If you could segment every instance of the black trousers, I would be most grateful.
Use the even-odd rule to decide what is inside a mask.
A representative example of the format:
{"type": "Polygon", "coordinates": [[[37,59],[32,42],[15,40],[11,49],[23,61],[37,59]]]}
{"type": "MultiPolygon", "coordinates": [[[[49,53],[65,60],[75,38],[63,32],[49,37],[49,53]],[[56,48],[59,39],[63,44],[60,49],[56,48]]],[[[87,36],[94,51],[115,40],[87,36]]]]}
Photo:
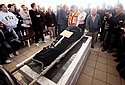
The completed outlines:
{"type": "Polygon", "coordinates": [[[85,24],[79,24],[78,27],[82,29],[82,32],[84,32],[85,28],[85,24]]]}
{"type": "Polygon", "coordinates": [[[58,34],[59,34],[65,30],[68,26],[66,24],[64,25],[58,25],[58,34]]]}
{"type": "Polygon", "coordinates": [[[108,31],[106,31],[108,32],[104,34],[106,34],[105,37],[103,47],[103,49],[112,51],[113,50],[113,46],[112,45],[114,41],[114,34],[108,31]]]}
{"type": "Polygon", "coordinates": [[[124,55],[125,49],[125,37],[123,36],[121,36],[120,39],[118,46],[117,55],[118,53],[118,59],[123,60],[121,59],[125,59],[125,53],[124,55]]]}
{"type": "Polygon", "coordinates": [[[10,54],[16,51],[18,51],[21,43],[21,41],[17,40],[12,40],[14,41],[4,42],[3,46],[4,45],[3,47],[5,48],[8,54],[10,54]]]}
{"type": "Polygon", "coordinates": [[[35,30],[35,43],[39,43],[38,42],[41,37],[43,42],[44,40],[43,31],[42,27],[35,27],[34,32],[35,30]]]}
{"type": "Polygon", "coordinates": [[[4,47],[2,46],[0,46],[0,64],[6,63],[4,62],[8,59],[7,58],[9,55],[6,51],[4,47]]]}
{"type": "Polygon", "coordinates": [[[21,42],[20,40],[14,40],[10,42],[9,43],[12,48],[14,52],[19,50],[19,49],[21,42]]]}

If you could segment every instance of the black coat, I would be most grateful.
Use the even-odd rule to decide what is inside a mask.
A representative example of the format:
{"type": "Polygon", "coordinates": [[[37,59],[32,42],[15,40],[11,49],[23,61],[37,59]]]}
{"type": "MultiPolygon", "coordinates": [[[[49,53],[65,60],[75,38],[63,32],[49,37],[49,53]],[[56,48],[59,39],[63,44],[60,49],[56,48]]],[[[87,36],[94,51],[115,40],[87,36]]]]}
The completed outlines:
{"type": "Polygon", "coordinates": [[[122,24],[125,20],[125,15],[122,13],[117,16],[114,16],[114,20],[113,21],[114,25],[114,29],[115,33],[116,34],[120,35],[122,30],[121,29],[122,24]]]}
{"type": "Polygon", "coordinates": [[[19,13],[17,12],[11,12],[19,19],[18,24],[17,26],[20,27],[21,25],[22,23],[23,25],[23,19],[19,13]]]}
{"type": "Polygon", "coordinates": [[[55,14],[53,12],[51,15],[48,13],[47,12],[45,16],[46,19],[46,23],[47,27],[51,27],[55,26],[56,22],[55,14]],[[52,24],[53,24],[53,25],[52,26],[52,24]]]}
{"type": "Polygon", "coordinates": [[[37,11],[29,10],[29,14],[31,18],[32,24],[35,29],[39,29],[40,27],[40,30],[42,25],[41,24],[41,18],[40,13],[36,10],[37,11]]]}

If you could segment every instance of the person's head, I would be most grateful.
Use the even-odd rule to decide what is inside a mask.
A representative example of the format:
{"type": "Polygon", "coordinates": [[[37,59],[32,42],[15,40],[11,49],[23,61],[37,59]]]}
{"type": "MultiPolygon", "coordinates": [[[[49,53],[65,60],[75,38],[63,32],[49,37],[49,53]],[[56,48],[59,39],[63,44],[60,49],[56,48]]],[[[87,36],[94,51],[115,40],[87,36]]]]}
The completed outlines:
{"type": "Polygon", "coordinates": [[[92,8],[91,11],[91,15],[95,16],[97,13],[97,9],[96,8],[92,8]]]}
{"type": "Polygon", "coordinates": [[[14,7],[16,11],[17,7],[15,3],[12,4],[14,7]]]}
{"type": "Polygon", "coordinates": [[[63,6],[63,8],[66,12],[67,7],[65,3],[63,6]]]}
{"type": "Polygon", "coordinates": [[[31,6],[31,8],[36,10],[37,8],[35,3],[32,3],[31,6]]]}
{"type": "Polygon", "coordinates": [[[111,10],[107,10],[105,14],[109,16],[110,15],[112,15],[113,11],[111,10]]]}
{"type": "Polygon", "coordinates": [[[7,6],[10,10],[12,4],[8,4],[7,6]]]}
{"type": "Polygon", "coordinates": [[[103,3],[102,5],[102,9],[106,9],[106,3],[103,3]]]}
{"type": "Polygon", "coordinates": [[[42,7],[41,9],[40,5],[37,6],[39,12],[42,12],[42,7]]]}
{"type": "Polygon", "coordinates": [[[60,10],[61,7],[59,6],[61,5],[57,5],[57,10],[60,10]]]}
{"type": "Polygon", "coordinates": [[[42,12],[45,12],[45,7],[42,7],[42,12]]]}
{"type": "Polygon", "coordinates": [[[24,5],[21,5],[21,7],[25,12],[27,9],[28,8],[24,5]]]}
{"type": "Polygon", "coordinates": [[[75,5],[72,5],[70,9],[71,11],[75,11],[75,5]]]}
{"type": "Polygon", "coordinates": [[[115,6],[115,11],[116,15],[121,14],[123,11],[123,5],[121,3],[117,3],[115,6]]]}
{"type": "Polygon", "coordinates": [[[52,13],[52,10],[50,6],[48,9],[49,14],[50,13],[52,13]]]}
{"type": "Polygon", "coordinates": [[[1,21],[0,24],[0,29],[5,29],[6,27],[1,21]]]}
{"type": "Polygon", "coordinates": [[[1,4],[0,7],[1,11],[4,12],[8,12],[8,10],[6,6],[4,5],[6,4],[1,4]]]}
{"type": "Polygon", "coordinates": [[[83,7],[80,7],[79,10],[80,14],[81,13],[84,11],[83,7]]]}
{"type": "Polygon", "coordinates": [[[11,5],[10,10],[11,12],[15,12],[15,8],[14,5],[11,5]]]}

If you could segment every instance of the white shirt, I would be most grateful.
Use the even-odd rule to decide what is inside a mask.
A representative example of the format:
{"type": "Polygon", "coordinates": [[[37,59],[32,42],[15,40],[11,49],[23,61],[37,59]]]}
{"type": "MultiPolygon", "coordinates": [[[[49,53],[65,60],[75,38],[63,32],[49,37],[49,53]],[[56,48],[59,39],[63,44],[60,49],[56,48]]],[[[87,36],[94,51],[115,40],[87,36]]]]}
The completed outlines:
{"type": "Polygon", "coordinates": [[[31,24],[31,19],[29,13],[29,12],[28,10],[26,14],[23,10],[21,11],[19,12],[21,13],[19,13],[23,19],[23,24],[31,24]]]}
{"type": "Polygon", "coordinates": [[[77,26],[80,24],[84,24],[85,21],[84,21],[86,17],[87,13],[86,12],[82,12],[78,15],[78,19],[77,26]]]}
{"type": "Polygon", "coordinates": [[[10,12],[5,13],[5,12],[0,11],[0,21],[4,24],[5,24],[7,28],[11,29],[12,28],[16,28],[18,23],[18,20],[14,14],[10,12]]]}
{"type": "Polygon", "coordinates": [[[97,15],[94,16],[92,15],[91,15],[93,23],[94,22],[97,15]]]}

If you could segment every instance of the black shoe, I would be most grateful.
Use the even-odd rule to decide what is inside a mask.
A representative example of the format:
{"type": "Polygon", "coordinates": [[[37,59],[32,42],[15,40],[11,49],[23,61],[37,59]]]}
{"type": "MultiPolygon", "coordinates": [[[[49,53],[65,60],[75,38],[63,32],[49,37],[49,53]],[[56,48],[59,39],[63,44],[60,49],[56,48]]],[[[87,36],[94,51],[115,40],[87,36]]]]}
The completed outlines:
{"type": "Polygon", "coordinates": [[[115,54],[111,56],[115,57],[119,57],[119,55],[117,54],[115,54]]]}
{"type": "Polygon", "coordinates": [[[112,53],[112,51],[110,50],[106,51],[109,53],[112,53]]]}
{"type": "Polygon", "coordinates": [[[105,49],[100,50],[103,52],[107,50],[105,49]]]}
{"type": "Polygon", "coordinates": [[[114,59],[115,62],[120,62],[122,60],[118,59],[114,59]]]}
{"type": "Polygon", "coordinates": [[[94,48],[94,46],[91,46],[91,48],[94,48]]]}

